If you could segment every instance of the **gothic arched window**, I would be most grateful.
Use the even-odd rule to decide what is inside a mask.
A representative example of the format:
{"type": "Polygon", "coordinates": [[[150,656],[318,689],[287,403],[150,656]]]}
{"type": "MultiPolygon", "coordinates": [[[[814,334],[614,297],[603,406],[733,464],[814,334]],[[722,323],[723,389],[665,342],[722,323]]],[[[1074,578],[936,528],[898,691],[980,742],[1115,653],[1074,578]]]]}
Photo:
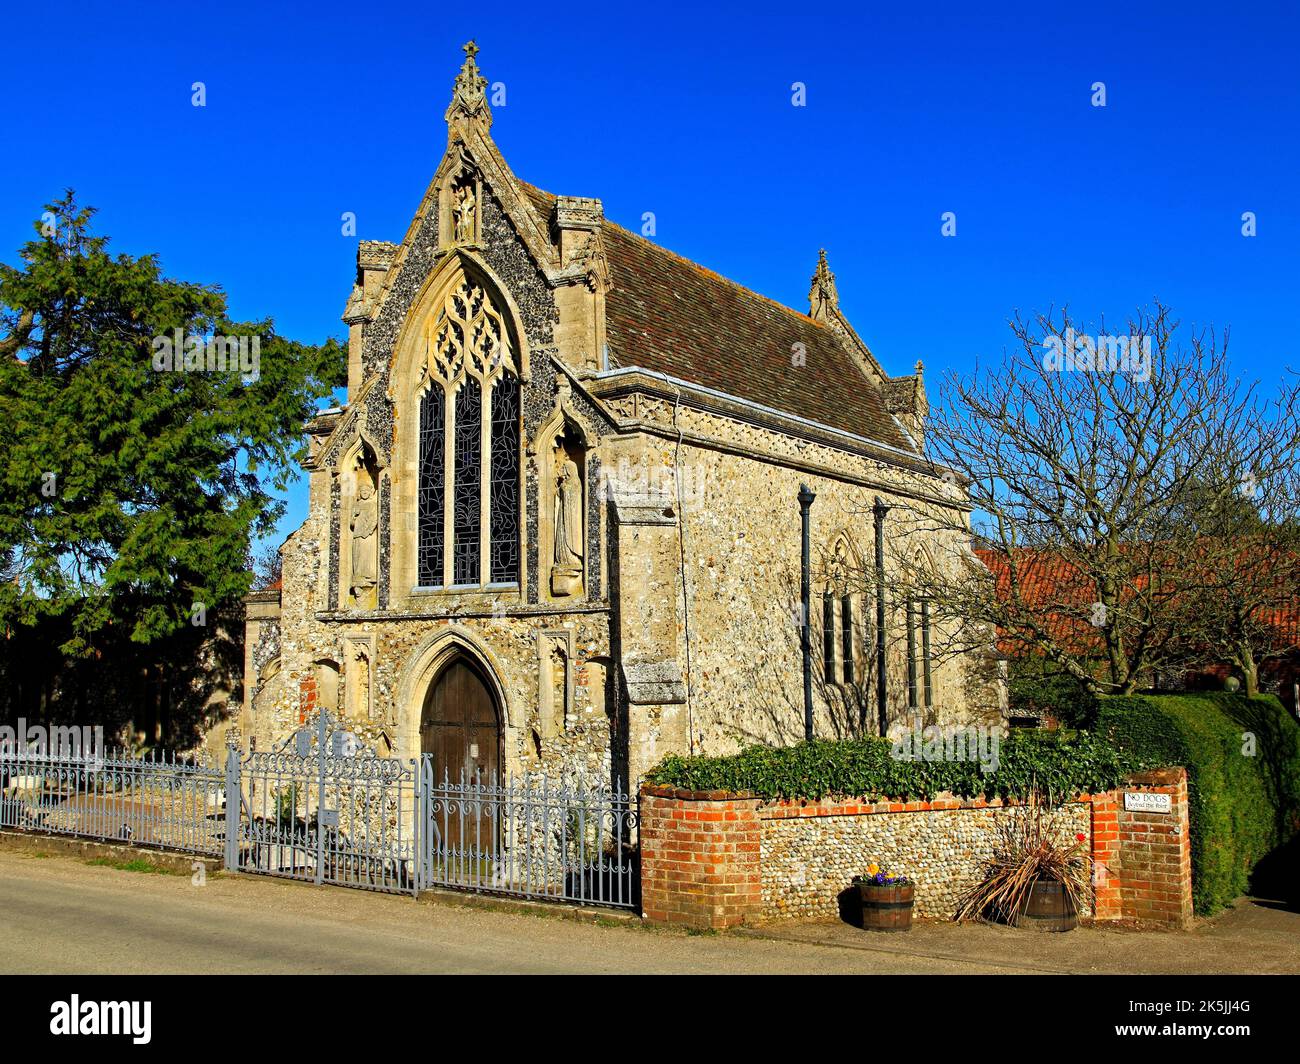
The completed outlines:
{"type": "Polygon", "coordinates": [[[858,574],[854,555],[846,539],[842,535],[831,548],[827,575],[822,594],[823,673],[827,683],[851,685],[858,681],[856,663],[860,648],[855,637],[857,629],[855,584],[858,574]]]}
{"type": "Polygon", "coordinates": [[[449,291],[437,316],[431,316],[424,333],[425,353],[419,406],[418,583],[421,587],[478,587],[519,583],[520,443],[520,399],[518,370],[505,318],[483,286],[463,274],[449,291]]]}
{"type": "MultiPolygon", "coordinates": [[[[931,605],[929,598],[924,596],[922,587],[909,592],[905,605],[907,642],[907,692],[909,709],[931,708],[933,704],[932,665],[932,628],[931,605]]],[[[913,564],[917,574],[926,574],[933,571],[933,565],[925,551],[918,551],[913,564]]]]}

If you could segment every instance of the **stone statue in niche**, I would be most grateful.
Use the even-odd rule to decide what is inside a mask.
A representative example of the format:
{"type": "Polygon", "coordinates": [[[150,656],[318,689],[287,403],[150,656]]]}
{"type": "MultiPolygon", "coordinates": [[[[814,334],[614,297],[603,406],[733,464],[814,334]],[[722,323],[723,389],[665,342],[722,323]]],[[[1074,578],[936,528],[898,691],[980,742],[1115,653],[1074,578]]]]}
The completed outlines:
{"type": "Polygon", "coordinates": [[[551,590],[554,595],[565,596],[577,593],[581,588],[583,557],[583,487],[579,468],[567,449],[563,436],[556,439],[554,468],[555,480],[553,526],[553,562],[551,572],[551,590]]]}
{"type": "Polygon", "coordinates": [[[368,606],[377,585],[377,529],[378,517],[373,485],[363,476],[353,505],[349,525],[351,536],[351,591],[355,605],[368,606]]]}
{"type": "Polygon", "coordinates": [[[455,235],[457,243],[472,243],[475,238],[475,225],[476,199],[472,182],[467,182],[458,186],[455,191],[454,220],[455,235]]]}

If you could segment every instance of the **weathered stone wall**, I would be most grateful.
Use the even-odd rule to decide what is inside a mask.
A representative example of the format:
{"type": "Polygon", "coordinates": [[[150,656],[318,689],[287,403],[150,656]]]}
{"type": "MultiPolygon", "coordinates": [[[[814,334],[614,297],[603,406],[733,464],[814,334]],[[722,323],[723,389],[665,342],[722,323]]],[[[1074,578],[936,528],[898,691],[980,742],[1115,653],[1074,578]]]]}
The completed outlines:
{"type": "Polygon", "coordinates": [[[539,557],[539,527],[549,516],[539,511],[538,461],[533,449],[541,428],[554,422],[561,385],[551,330],[558,318],[552,292],[493,194],[483,199],[482,240],[475,252],[507,289],[531,358],[522,390],[523,581],[520,587],[473,592],[413,592],[397,580],[392,558],[414,552],[413,492],[406,482],[415,472],[395,460],[394,433],[416,422],[409,398],[418,381],[393,378],[395,345],[427,279],[449,253],[439,250],[437,212],[430,207],[416,226],[408,247],[393,268],[388,296],[364,329],[363,376],[374,383],[330,424],[341,426],[312,462],[309,516],[283,546],[283,592],[272,646],[270,621],[259,621],[254,642],[278,656],[282,667],[272,683],[250,693],[247,731],[262,750],[283,740],[325,696],[316,679],[322,663],[338,670],[338,713],[365,705],[368,731],[380,735],[379,752],[409,757],[419,753],[419,717],[430,676],[416,690],[410,681],[424,651],[450,632],[492,677],[502,702],[504,769],[513,774],[537,771],[595,784],[626,777],[626,736],[621,734],[603,569],[604,520],[598,499],[600,434],[606,422],[582,393],[565,391],[565,414],[580,419],[588,446],[585,595],[552,604],[538,587],[550,561],[539,557]],[[347,548],[340,484],[358,432],[377,447],[383,468],[379,486],[380,525],[378,609],[347,606],[339,574],[347,548]],[[539,636],[570,648],[569,677],[551,677],[542,661],[539,636]],[[371,653],[365,698],[358,698],[349,648],[359,641],[371,653]],[[550,724],[542,721],[543,683],[552,684],[550,724]]]}
{"type": "Polygon", "coordinates": [[[309,518],[284,546],[282,613],[278,626],[266,632],[279,640],[281,671],[252,701],[252,714],[245,727],[263,751],[288,736],[315,705],[308,705],[308,692],[315,687],[318,662],[324,659],[339,666],[338,711],[357,704],[350,688],[356,681],[345,643],[366,639],[374,649],[365,722],[386,737],[378,752],[407,757],[419,755],[419,719],[427,685],[414,687],[408,682],[423,650],[451,631],[487,667],[503,690],[503,764],[512,775],[544,769],[553,776],[606,784],[621,762],[612,755],[614,726],[610,678],[608,612],[597,604],[580,613],[516,607],[493,614],[490,609],[462,610],[451,616],[316,611],[321,568],[326,552],[321,520],[309,518]],[[540,719],[538,632],[570,632],[574,654],[570,709],[556,733],[547,735],[540,719]]]}
{"type": "MultiPolygon", "coordinates": [[[[843,737],[877,729],[874,660],[874,599],[867,586],[875,547],[871,507],[877,495],[898,506],[886,522],[887,558],[896,555],[903,532],[900,513],[919,505],[881,489],[702,446],[678,446],[672,441],[655,439],[652,448],[656,460],[670,470],[676,461],[685,491],[678,519],[684,556],[685,598],[689,606],[682,639],[689,672],[691,730],[696,753],[724,754],[754,741],[785,745],[803,738],[802,661],[800,642],[800,514],[797,494],[805,482],[817,495],[811,510],[813,584],[812,625],[815,731],[821,737],[843,737]],[[827,581],[832,545],[843,535],[857,556],[849,584],[854,604],[854,683],[827,683],[823,670],[821,592],[827,581]]],[[[941,627],[936,625],[932,650],[933,708],[921,710],[925,723],[954,724],[998,721],[998,705],[988,686],[971,680],[972,656],[954,654],[941,627]]],[[[905,607],[899,594],[887,591],[886,648],[889,723],[907,720],[905,607]]],[[[904,474],[882,467],[881,475],[892,476],[900,492],[914,485],[904,474]]]]}

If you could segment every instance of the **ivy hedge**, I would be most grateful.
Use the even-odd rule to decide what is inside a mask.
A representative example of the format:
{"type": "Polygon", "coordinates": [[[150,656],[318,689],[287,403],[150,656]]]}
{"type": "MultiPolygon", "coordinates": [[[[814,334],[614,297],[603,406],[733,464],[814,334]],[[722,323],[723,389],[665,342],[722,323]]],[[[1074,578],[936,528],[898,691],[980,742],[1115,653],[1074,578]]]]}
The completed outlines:
{"type": "Polygon", "coordinates": [[[894,756],[894,742],[877,737],[841,741],[815,740],[781,748],[755,745],[729,757],[668,757],[647,775],[647,782],[696,790],[747,791],[767,800],[836,797],[872,799],[926,800],[946,791],[966,797],[1025,797],[1034,786],[1054,800],[1065,800],[1080,793],[1110,789],[1142,764],[1089,732],[1014,731],[999,743],[995,770],[985,773],[974,751],[967,759],[904,760],[894,756]]]}
{"type": "Polygon", "coordinates": [[[1095,711],[1094,731],[1128,759],[1163,765],[1184,765],[1188,771],[1194,907],[1199,914],[1211,915],[1251,889],[1268,892],[1252,875],[1267,867],[1266,859],[1287,847],[1294,854],[1300,830],[1300,727],[1275,697],[1217,693],[1113,697],[1101,699],[1095,711]]]}

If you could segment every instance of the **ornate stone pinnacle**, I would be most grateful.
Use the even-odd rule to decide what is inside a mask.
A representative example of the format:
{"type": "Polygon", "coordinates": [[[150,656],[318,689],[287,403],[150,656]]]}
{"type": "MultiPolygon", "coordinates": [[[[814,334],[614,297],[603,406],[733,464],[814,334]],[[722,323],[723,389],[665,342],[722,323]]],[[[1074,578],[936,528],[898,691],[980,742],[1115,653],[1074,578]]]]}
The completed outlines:
{"type": "Polygon", "coordinates": [[[810,296],[811,317],[820,321],[826,309],[838,310],[838,296],[834,274],[829,269],[825,249],[820,249],[817,270],[813,275],[810,296]]]}
{"type": "Polygon", "coordinates": [[[449,124],[460,119],[484,123],[484,128],[491,127],[492,117],[486,96],[487,80],[480,73],[475,57],[480,49],[472,39],[463,46],[466,56],[464,63],[455,80],[452,100],[444,117],[449,124]]]}

